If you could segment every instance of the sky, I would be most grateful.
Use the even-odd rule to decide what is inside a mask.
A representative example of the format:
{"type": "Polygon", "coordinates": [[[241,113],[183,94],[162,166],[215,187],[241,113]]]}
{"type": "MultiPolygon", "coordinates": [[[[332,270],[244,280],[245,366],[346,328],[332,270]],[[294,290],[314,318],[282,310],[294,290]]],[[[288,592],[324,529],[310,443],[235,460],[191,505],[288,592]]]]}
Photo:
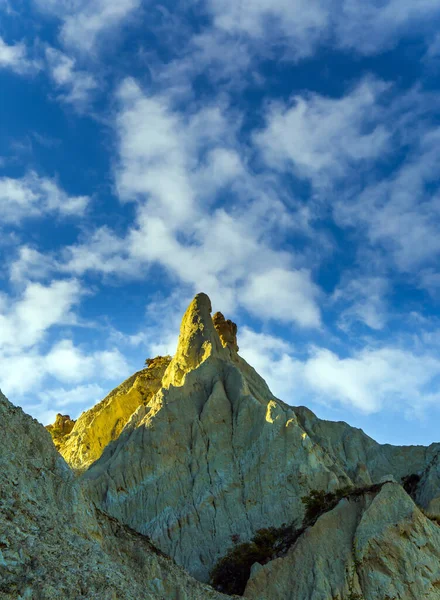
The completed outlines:
{"type": "Polygon", "coordinates": [[[428,444],[439,441],[440,393],[440,74],[440,2],[433,0],[168,0],[0,0],[0,388],[9,399],[46,425],[60,412],[76,418],[156,354],[174,354],[182,314],[196,292],[207,292],[214,308],[237,323],[240,353],[265,378],[275,395],[291,405],[306,405],[322,418],[347,421],[384,444],[428,444]]]}

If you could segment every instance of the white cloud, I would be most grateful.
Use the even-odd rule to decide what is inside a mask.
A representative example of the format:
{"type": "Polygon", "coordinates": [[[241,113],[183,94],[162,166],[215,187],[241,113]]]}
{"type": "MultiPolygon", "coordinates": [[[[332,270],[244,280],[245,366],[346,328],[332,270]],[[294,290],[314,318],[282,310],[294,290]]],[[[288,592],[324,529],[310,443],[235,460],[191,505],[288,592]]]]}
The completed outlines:
{"type": "MultiPolygon", "coordinates": [[[[72,400],[82,405],[79,410],[87,409],[93,401],[97,401],[103,397],[103,382],[111,382],[112,387],[131,374],[132,370],[123,355],[116,349],[93,352],[86,352],[75,346],[71,340],[60,340],[46,353],[42,353],[36,347],[19,353],[0,352],[2,368],[0,375],[0,389],[14,402],[24,400],[34,416],[45,422],[49,422],[50,418],[45,414],[50,400],[54,410],[63,406],[69,406],[72,400]],[[49,381],[69,386],[66,397],[60,396],[56,398],[52,389],[45,391],[49,385],[49,381]],[[39,404],[29,403],[30,393],[34,402],[36,396],[43,400],[39,404]]],[[[56,390],[66,389],[58,387],[56,390]]]]}
{"type": "Polygon", "coordinates": [[[251,313],[264,318],[271,318],[282,322],[295,323],[303,327],[319,327],[321,323],[319,307],[317,301],[319,294],[319,289],[311,280],[310,272],[304,269],[292,271],[275,267],[267,271],[257,274],[251,274],[246,283],[240,297],[240,301],[251,313]]]}
{"type": "Polygon", "coordinates": [[[52,13],[61,19],[62,23],[60,34],[60,38],[67,47],[85,53],[93,51],[97,43],[103,40],[103,37],[116,30],[129,16],[132,12],[140,6],[142,0],[118,0],[118,2],[110,2],[106,0],[90,0],[86,2],[82,0],[34,0],[41,11],[52,13]]]}
{"type": "Polygon", "coordinates": [[[89,201],[89,196],[70,196],[60,188],[54,180],[39,176],[31,170],[24,177],[16,179],[8,177],[0,177],[0,205],[3,223],[16,224],[25,219],[33,217],[39,217],[49,213],[57,213],[64,216],[77,215],[83,215],[89,201]]]}
{"type": "Polygon", "coordinates": [[[9,278],[14,283],[25,283],[31,280],[45,280],[55,269],[55,262],[48,256],[29,246],[25,245],[18,248],[18,257],[14,260],[10,261],[9,272],[9,278]]]}
{"type": "Polygon", "coordinates": [[[330,22],[331,8],[329,4],[316,0],[312,2],[305,0],[251,0],[245,3],[241,0],[209,0],[208,4],[211,8],[213,14],[215,27],[229,33],[238,36],[243,33],[252,38],[275,37],[284,41],[295,58],[306,56],[312,53],[316,44],[326,35],[330,22]]]}
{"type": "Polygon", "coordinates": [[[8,45],[0,35],[0,69],[2,68],[9,69],[21,75],[28,74],[38,70],[39,66],[37,61],[29,59],[26,45],[22,42],[16,42],[18,43],[8,45]]]}
{"type": "Polygon", "coordinates": [[[367,414],[377,412],[384,409],[402,411],[406,410],[419,411],[424,405],[432,402],[432,387],[436,378],[440,375],[440,359],[426,355],[416,355],[409,351],[390,347],[377,349],[364,349],[353,357],[341,358],[327,349],[317,349],[312,357],[304,365],[304,378],[311,390],[325,401],[331,403],[338,401],[345,405],[353,407],[367,414]]]}
{"type": "Polygon", "coordinates": [[[301,363],[294,358],[294,347],[283,339],[264,333],[257,333],[248,327],[239,327],[238,334],[239,353],[265,380],[274,395],[291,405],[299,404],[297,392],[302,368],[301,363]]]}
{"type": "Polygon", "coordinates": [[[241,328],[238,333],[239,352],[265,379],[274,394],[291,405],[318,403],[335,406],[342,405],[357,412],[368,414],[383,412],[404,414],[407,418],[420,417],[432,404],[440,401],[436,382],[440,376],[440,361],[435,353],[417,353],[409,349],[390,346],[375,348],[366,347],[348,357],[341,357],[326,348],[313,347],[306,358],[299,357],[295,348],[279,338],[266,334],[259,334],[247,328],[241,328]]]}
{"type": "MultiPolygon", "coordinates": [[[[77,410],[74,406],[78,404],[93,406],[105,396],[105,389],[99,385],[95,384],[86,384],[68,388],[60,387],[39,393],[39,397],[44,401],[46,405],[50,404],[53,408],[52,410],[64,408],[77,410]]],[[[75,418],[74,413],[69,416],[75,418]]]]}
{"type": "Polygon", "coordinates": [[[53,48],[46,48],[46,56],[51,76],[55,84],[61,91],[58,98],[67,103],[72,104],[78,107],[83,107],[91,98],[98,88],[98,84],[94,76],[88,72],[77,68],[75,59],[68,56],[62,52],[53,48]]]}
{"type": "Polygon", "coordinates": [[[79,276],[89,271],[99,272],[105,275],[116,273],[121,276],[129,276],[135,279],[144,277],[142,266],[136,258],[130,255],[127,241],[114,233],[108,228],[104,226],[95,230],[85,242],[81,242],[64,248],[62,253],[63,261],[59,263],[58,268],[62,272],[74,274],[79,276]]]}
{"type": "Polygon", "coordinates": [[[347,276],[344,281],[335,291],[332,298],[341,311],[338,321],[338,324],[343,330],[357,322],[362,322],[371,329],[376,330],[381,330],[385,326],[388,315],[388,309],[385,297],[389,291],[390,285],[388,280],[383,277],[364,275],[366,276],[351,277],[347,276]]]}
{"type": "Polygon", "coordinates": [[[67,410],[71,418],[76,419],[81,412],[93,406],[106,396],[106,391],[103,387],[94,383],[70,387],[58,387],[43,391],[37,395],[40,400],[39,404],[32,404],[26,407],[42,424],[52,424],[55,420],[56,414],[60,412],[64,414],[67,410]]]}
{"type": "Polygon", "coordinates": [[[62,340],[55,344],[44,358],[45,372],[55,377],[58,381],[67,382],[75,382],[85,381],[99,374],[105,373],[105,378],[109,379],[113,379],[128,373],[128,367],[125,359],[118,350],[104,351],[85,353],[78,348],[74,346],[72,340],[62,340]]]}
{"type": "MultiPolygon", "coordinates": [[[[116,124],[120,142],[120,161],[117,171],[118,190],[123,200],[136,200],[138,204],[136,226],[129,232],[125,246],[133,260],[146,264],[158,262],[183,283],[192,285],[195,292],[206,291],[214,302],[221,299],[224,310],[232,311],[240,304],[252,310],[258,296],[254,292],[258,276],[267,283],[269,277],[280,279],[280,273],[285,273],[282,284],[288,284],[291,303],[303,302],[301,314],[294,310],[284,311],[283,320],[313,327],[319,322],[319,310],[315,302],[316,290],[307,272],[292,267],[292,254],[271,249],[269,242],[270,231],[282,228],[285,209],[273,190],[273,183],[251,173],[240,155],[236,134],[240,121],[223,105],[205,106],[184,115],[173,109],[172,98],[163,95],[151,96],[145,95],[133,80],[127,79],[118,94],[121,107],[116,124]],[[219,193],[228,186],[230,190],[231,205],[215,210],[210,209],[219,193]],[[268,273],[275,263],[282,271],[268,273]]],[[[261,318],[279,318],[281,313],[264,300],[257,305],[261,318]]],[[[283,307],[287,303],[285,291],[283,298],[283,307]]]]}
{"type": "Polygon", "coordinates": [[[408,156],[394,174],[364,188],[337,199],[334,204],[335,216],[339,225],[356,227],[359,233],[363,227],[372,245],[382,247],[387,250],[398,268],[403,271],[416,271],[421,264],[435,260],[440,252],[439,222],[440,208],[440,194],[436,184],[440,162],[438,147],[440,140],[440,128],[419,133],[420,141],[413,146],[408,156]]]}
{"type": "Polygon", "coordinates": [[[341,47],[349,47],[365,54],[375,54],[394,45],[399,38],[404,36],[435,29],[434,23],[440,14],[440,7],[437,0],[421,0],[415,3],[410,0],[385,0],[385,2],[363,2],[359,0],[344,0],[341,4],[341,11],[337,13],[334,22],[335,33],[341,47]]]}
{"type": "Polygon", "coordinates": [[[304,97],[294,97],[288,106],[278,103],[271,106],[266,118],[266,127],[255,135],[255,140],[268,164],[278,169],[285,170],[293,169],[299,176],[311,178],[316,186],[322,186],[329,180],[333,181],[345,175],[361,162],[375,159],[388,150],[390,134],[385,125],[376,123],[381,112],[378,100],[387,87],[384,83],[370,79],[366,79],[347,95],[337,99],[328,98],[314,94],[304,97]]]}
{"type": "Polygon", "coordinates": [[[208,0],[215,28],[231,34],[232,39],[244,35],[253,40],[258,40],[261,45],[256,50],[265,53],[270,45],[269,40],[284,45],[287,56],[297,59],[312,54],[320,44],[331,42],[340,47],[348,47],[364,54],[375,54],[393,46],[400,37],[417,32],[433,30],[440,10],[437,0],[425,0],[415,3],[410,0],[385,0],[381,2],[363,2],[359,0],[310,0],[251,0],[245,3],[241,0],[208,0]],[[261,40],[267,40],[265,45],[261,40]]]}
{"type": "Polygon", "coordinates": [[[78,303],[82,292],[79,282],[75,280],[59,280],[51,282],[47,287],[39,283],[28,283],[21,297],[15,303],[4,301],[0,318],[0,348],[19,349],[31,347],[42,340],[44,335],[49,328],[57,324],[71,324],[76,321],[71,311],[72,307],[78,303]]]}

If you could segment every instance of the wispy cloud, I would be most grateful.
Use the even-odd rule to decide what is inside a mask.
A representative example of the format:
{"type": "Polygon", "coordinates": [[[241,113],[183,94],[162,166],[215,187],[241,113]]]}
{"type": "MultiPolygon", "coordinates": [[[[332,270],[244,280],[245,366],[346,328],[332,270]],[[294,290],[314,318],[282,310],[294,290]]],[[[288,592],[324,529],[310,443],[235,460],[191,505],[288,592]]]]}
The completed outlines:
{"type": "Polygon", "coordinates": [[[381,109],[379,101],[381,95],[386,91],[388,86],[383,82],[367,78],[345,96],[335,99],[312,94],[294,97],[287,106],[281,103],[275,103],[270,106],[266,119],[266,126],[255,135],[255,140],[268,164],[280,170],[294,170],[299,176],[310,178],[316,187],[323,187],[356,169],[360,163],[373,160],[389,150],[390,133],[385,123],[380,122],[381,109]]]}
{"type": "Polygon", "coordinates": [[[10,44],[6,43],[4,39],[0,35],[0,68],[8,69],[20,75],[25,75],[34,73],[41,68],[40,63],[36,60],[29,58],[27,47],[23,41],[10,44]]]}
{"type": "Polygon", "coordinates": [[[77,68],[75,59],[54,48],[47,48],[46,53],[50,74],[52,79],[59,90],[58,99],[75,106],[81,108],[85,106],[97,91],[98,85],[96,79],[91,73],[77,68]]]}
{"type": "Polygon", "coordinates": [[[105,0],[91,0],[87,3],[80,0],[33,0],[41,11],[53,14],[61,20],[60,39],[69,49],[82,53],[93,52],[99,42],[103,41],[103,37],[121,25],[130,14],[141,5],[141,0],[120,0],[116,3],[105,0]]]}
{"type": "Polygon", "coordinates": [[[0,177],[0,205],[3,223],[16,224],[25,219],[39,217],[45,214],[56,213],[64,216],[83,215],[89,201],[89,196],[70,196],[59,186],[55,180],[46,177],[42,177],[33,171],[29,171],[23,178],[0,177]]]}

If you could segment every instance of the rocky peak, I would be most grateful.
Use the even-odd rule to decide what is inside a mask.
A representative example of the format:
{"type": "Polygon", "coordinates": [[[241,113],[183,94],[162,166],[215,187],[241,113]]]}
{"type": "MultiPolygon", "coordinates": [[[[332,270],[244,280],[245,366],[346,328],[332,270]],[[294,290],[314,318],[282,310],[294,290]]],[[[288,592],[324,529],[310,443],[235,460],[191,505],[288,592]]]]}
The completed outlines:
{"type": "Polygon", "coordinates": [[[69,415],[63,415],[59,413],[56,416],[55,422],[51,425],[46,426],[46,428],[52,436],[55,446],[59,449],[63,442],[66,436],[68,436],[74,427],[76,421],[71,419],[69,415]]]}
{"type": "Polygon", "coordinates": [[[239,348],[237,344],[237,325],[230,320],[226,320],[224,316],[221,312],[217,312],[213,315],[212,319],[216,330],[224,347],[228,347],[238,353],[239,348]]]}
{"type": "Polygon", "coordinates": [[[163,378],[162,385],[167,388],[171,385],[178,386],[183,385],[187,373],[195,369],[210,356],[224,357],[222,342],[211,318],[212,307],[210,299],[205,293],[199,293],[195,297],[184,314],[181,324],[178,342],[177,350],[163,378]]]}

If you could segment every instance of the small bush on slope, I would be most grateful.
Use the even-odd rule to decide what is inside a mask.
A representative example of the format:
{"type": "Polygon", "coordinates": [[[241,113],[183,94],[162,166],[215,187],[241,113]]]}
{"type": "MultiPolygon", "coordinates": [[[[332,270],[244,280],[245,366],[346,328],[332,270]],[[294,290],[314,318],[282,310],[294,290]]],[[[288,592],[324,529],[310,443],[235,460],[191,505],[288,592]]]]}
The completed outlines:
{"type": "Polygon", "coordinates": [[[234,594],[242,595],[250,575],[251,568],[254,563],[264,564],[286,552],[303,531],[303,529],[298,530],[292,525],[278,528],[272,527],[258,530],[252,541],[237,545],[228,551],[226,555],[217,563],[211,573],[211,584],[216,590],[230,595],[234,594]]]}
{"type": "MultiPolygon", "coordinates": [[[[343,497],[355,498],[366,493],[377,493],[384,484],[380,483],[360,488],[344,487],[334,492],[327,493],[322,490],[312,490],[309,495],[301,498],[306,508],[304,520],[301,527],[297,528],[293,525],[285,526],[278,528],[273,527],[258,530],[254,538],[249,542],[237,545],[228,551],[224,557],[218,561],[211,573],[211,585],[218,591],[228,594],[243,595],[249,577],[252,565],[257,562],[263,565],[275,558],[285,555],[290,548],[307,527],[312,526],[321,515],[333,509],[343,497]]],[[[356,595],[352,600],[357,600],[356,595]]]]}

